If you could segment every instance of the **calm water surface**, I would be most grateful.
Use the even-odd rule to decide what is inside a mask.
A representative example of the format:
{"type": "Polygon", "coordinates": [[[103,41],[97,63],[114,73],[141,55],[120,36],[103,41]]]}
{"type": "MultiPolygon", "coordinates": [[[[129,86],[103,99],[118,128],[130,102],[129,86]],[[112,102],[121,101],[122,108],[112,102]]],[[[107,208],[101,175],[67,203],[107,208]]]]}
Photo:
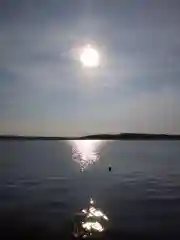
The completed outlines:
{"type": "Polygon", "coordinates": [[[171,237],[179,239],[180,233],[180,141],[134,141],[94,142],[88,140],[77,142],[51,141],[0,141],[0,217],[1,227],[0,236],[5,237],[18,237],[24,239],[58,239],[63,234],[64,238],[70,238],[71,224],[74,213],[86,206],[90,197],[93,197],[99,207],[106,213],[109,218],[108,234],[109,239],[122,237],[126,238],[146,236],[150,236],[153,238],[160,236],[170,239],[171,237]],[[112,167],[112,172],[107,171],[110,164],[112,167]]]}

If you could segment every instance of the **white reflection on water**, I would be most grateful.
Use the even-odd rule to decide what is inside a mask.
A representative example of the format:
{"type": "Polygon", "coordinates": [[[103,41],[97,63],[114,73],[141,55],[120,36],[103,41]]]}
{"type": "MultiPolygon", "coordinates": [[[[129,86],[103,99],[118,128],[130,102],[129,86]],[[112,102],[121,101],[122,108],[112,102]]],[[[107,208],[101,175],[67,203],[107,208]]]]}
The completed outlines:
{"type": "Polygon", "coordinates": [[[98,151],[101,145],[105,143],[105,141],[99,140],[71,140],[70,142],[72,146],[72,159],[80,164],[81,171],[82,170],[83,170],[90,164],[92,164],[99,160],[100,157],[98,151]]]}
{"type": "Polygon", "coordinates": [[[105,222],[109,220],[107,216],[99,209],[96,208],[94,200],[91,198],[87,209],[82,209],[81,212],[76,215],[76,218],[78,215],[78,217],[74,223],[74,230],[73,235],[77,238],[79,238],[81,236],[83,238],[85,238],[89,236],[93,236],[94,234],[103,232],[106,228],[105,226],[106,226],[105,222]]]}

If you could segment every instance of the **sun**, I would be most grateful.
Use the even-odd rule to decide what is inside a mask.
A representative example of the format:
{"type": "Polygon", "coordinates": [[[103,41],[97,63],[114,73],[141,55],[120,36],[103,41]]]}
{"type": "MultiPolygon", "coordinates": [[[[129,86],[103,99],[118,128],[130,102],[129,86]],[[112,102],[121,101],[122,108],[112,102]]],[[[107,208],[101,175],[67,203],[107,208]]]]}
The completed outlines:
{"type": "Polygon", "coordinates": [[[80,62],[81,62],[83,67],[90,68],[94,68],[99,66],[100,62],[100,57],[98,51],[94,48],[89,45],[88,45],[86,46],[82,49],[82,50],[80,54],[80,62]]]}

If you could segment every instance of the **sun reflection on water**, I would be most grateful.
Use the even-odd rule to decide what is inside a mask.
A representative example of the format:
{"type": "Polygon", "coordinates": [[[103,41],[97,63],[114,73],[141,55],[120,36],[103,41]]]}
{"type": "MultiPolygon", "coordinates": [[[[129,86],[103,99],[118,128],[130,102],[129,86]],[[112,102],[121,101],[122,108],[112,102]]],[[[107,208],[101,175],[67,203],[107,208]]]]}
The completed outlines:
{"type": "Polygon", "coordinates": [[[100,156],[98,151],[100,146],[102,146],[102,144],[106,141],[98,140],[71,140],[70,143],[72,146],[72,159],[78,163],[80,164],[80,169],[83,171],[86,167],[87,169],[88,165],[92,164],[99,160],[100,156]]]}
{"type": "Polygon", "coordinates": [[[96,208],[94,200],[91,197],[88,208],[84,209],[83,209],[78,213],[76,215],[73,232],[74,237],[77,238],[81,237],[83,238],[87,238],[91,236],[95,236],[96,234],[104,232],[106,229],[106,223],[109,219],[108,218],[101,210],[96,208]]]}

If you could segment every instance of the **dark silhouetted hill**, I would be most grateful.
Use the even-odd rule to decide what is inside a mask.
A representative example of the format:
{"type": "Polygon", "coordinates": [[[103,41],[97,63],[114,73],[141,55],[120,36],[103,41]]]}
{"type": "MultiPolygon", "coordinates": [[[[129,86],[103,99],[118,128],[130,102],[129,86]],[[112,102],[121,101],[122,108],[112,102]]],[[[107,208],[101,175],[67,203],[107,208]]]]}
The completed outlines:
{"type": "Polygon", "coordinates": [[[58,137],[38,136],[25,136],[5,135],[1,135],[0,138],[2,140],[79,140],[77,139],[82,140],[106,140],[180,140],[180,135],[176,135],[160,134],[156,134],[128,133],[121,133],[119,134],[102,134],[90,135],[79,137],[58,137]]]}

